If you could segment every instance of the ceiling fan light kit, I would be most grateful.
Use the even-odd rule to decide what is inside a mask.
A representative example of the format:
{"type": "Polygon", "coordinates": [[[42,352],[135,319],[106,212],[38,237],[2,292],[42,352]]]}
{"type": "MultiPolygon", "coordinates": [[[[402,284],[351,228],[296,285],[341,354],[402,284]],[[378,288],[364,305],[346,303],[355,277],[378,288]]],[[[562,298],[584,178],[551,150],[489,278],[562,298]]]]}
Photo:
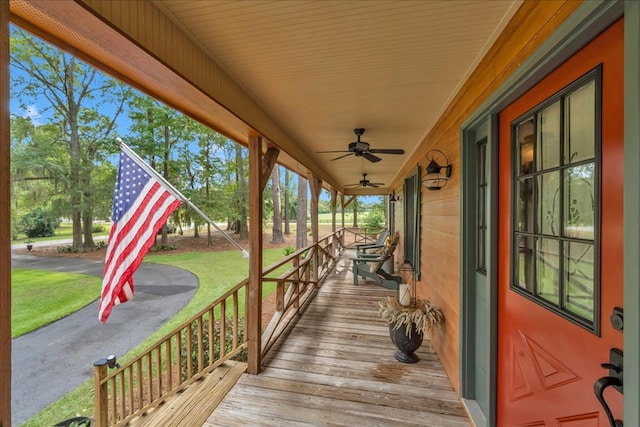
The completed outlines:
{"type": "Polygon", "coordinates": [[[383,160],[375,154],[390,154],[401,155],[405,153],[403,149],[371,149],[369,142],[361,141],[360,137],[364,134],[365,130],[364,128],[355,128],[354,132],[357,137],[357,141],[349,143],[348,150],[340,150],[320,151],[317,153],[348,153],[331,159],[333,161],[352,155],[358,157],[362,157],[373,163],[383,160]]]}
{"type": "Polygon", "coordinates": [[[435,149],[428,151],[426,156],[429,162],[426,168],[426,173],[422,179],[422,185],[431,190],[440,190],[447,184],[452,172],[452,166],[449,162],[447,156],[442,151],[435,149]],[[440,155],[444,161],[444,165],[440,165],[437,160],[438,155],[440,155]]]}
{"type": "Polygon", "coordinates": [[[377,188],[384,185],[384,183],[376,183],[370,182],[367,178],[366,179],[367,175],[366,173],[362,173],[363,177],[359,182],[360,183],[346,185],[345,187],[356,187],[360,186],[365,187],[370,187],[377,188]]]}

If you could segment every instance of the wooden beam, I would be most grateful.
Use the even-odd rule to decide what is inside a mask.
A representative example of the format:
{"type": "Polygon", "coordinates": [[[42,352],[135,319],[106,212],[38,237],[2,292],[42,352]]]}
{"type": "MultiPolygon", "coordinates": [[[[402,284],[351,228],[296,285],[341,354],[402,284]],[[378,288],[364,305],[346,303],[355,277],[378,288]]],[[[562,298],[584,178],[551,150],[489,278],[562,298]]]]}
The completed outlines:
{"type": "Polygon", "coordinates": [[[246,314],[248,346],[248,365],[247,370],[251,375],[260,373],[261,357],[261,337],[262,327],[261,323],[262,313],[262,229],[263,216],[262,207],[262,188],[261,183],[262,175],[262,138],[258,136],[249,136],[249,216],[250,220],[249,233],[250,247],[248,296],[247,301],[246,314]]]}
{"type": "Polygon", "coordinates": [[[274,147],[267,148],[267,150],[262,160],[262,169],[261,173],[260,186],[263,192],[266,186],[269,179],[274,166],[276,163],[280,150],[274,147]]]}
{"type": "Polygon", "coordinates": [[[341,224],[344,229],[345,226],[345,195],[343,194],[340,195],[341,203],[341,224]]]}
{"type": "Polygon", "coordinates": [[[348,207],[348,205],[352,203],[355,199],[356,197],[355,195],[351,195],[345,202],[343,198],[343,210],[348,207]]]}
{"type": "Polygon", "coordinates": [[[0,371],[0,427],[7,427],[11,426],[11,331],[11,254],[10,227],[11,220],[10,211],[10,130],[9,101],[10,97],[9,84],[9,1],[1,1],[0,6],[0,231],[0,371]]]}

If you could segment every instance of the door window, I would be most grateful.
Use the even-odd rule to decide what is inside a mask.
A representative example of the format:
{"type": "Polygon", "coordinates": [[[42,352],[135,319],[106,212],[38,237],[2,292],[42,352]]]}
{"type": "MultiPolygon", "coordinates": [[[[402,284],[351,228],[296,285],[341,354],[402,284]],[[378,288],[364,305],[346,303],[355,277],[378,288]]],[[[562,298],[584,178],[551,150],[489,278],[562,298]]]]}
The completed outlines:
{"type": "Polygon", "coordinates": [[[512,254],[513,270],[512,289],[567,318],[596,333],[599,326],[599,267],[598,235],[600,120],[600,70],[598,67],[511,124],[515,165],[514,178],[512,254]]]}

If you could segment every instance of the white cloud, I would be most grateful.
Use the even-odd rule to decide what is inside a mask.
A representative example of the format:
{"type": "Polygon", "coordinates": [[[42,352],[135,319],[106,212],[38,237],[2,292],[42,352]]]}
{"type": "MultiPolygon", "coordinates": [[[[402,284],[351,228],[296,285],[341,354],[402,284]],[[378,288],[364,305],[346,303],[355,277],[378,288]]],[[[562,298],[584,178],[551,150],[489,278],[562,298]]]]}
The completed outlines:
{"type": "Polygon", "coordinates": [[[39,124],[40,113],[35,105],[26,106],[23,117],[29,117],[32,121],[35,124],[39,124]]]}

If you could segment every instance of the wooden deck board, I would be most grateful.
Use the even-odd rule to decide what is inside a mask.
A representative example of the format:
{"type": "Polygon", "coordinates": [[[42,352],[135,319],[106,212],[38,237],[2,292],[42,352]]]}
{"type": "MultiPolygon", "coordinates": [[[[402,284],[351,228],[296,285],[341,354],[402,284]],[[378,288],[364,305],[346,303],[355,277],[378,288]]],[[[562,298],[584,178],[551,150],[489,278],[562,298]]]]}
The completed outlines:
{"type": "Polygon", "coordinates": [[[137,427],[152,426],[190,427],[202,425],[207,419],[223,398],[246,370],[246,364],[232,361],[228,361],[205,376],[201,380],[191,384],[182,392],[171,397],[164,403],[147,414],[132,420],[129,425],[137,427]]]}
{"type": "Polygon", "coordinates": [[[330,274],[291,331],[275,344],[263,362],[263,371],[258,375],[244,375],[204,423],[204,427],[225,426],[299,426],[303,425],[342,426],[471,426],[460,401],[427,339],[416,353],[420,358],[419,363],[408,365],[397,362],[393,355],[395,348],[389,339],[388,325],[378,317],[378,301],[393,292],[361,279],[357,287],[353,285],[348,254],[342,258],[336,272],[330,274]]]}

